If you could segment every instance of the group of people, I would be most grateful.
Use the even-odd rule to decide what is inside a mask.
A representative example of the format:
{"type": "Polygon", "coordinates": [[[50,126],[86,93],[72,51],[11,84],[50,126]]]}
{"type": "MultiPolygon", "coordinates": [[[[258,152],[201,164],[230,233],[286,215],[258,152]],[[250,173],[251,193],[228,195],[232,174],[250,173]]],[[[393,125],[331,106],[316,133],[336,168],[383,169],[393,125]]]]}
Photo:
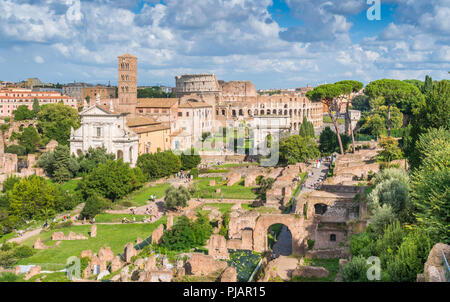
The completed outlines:
{"type": "Polygon", "coordinates": [[[194,177],[189,173],[178,172],[177,175],[178,178],[180,179],[184,179],[184,182],[187,183],[188,183],[192,181],[194,177]]]}

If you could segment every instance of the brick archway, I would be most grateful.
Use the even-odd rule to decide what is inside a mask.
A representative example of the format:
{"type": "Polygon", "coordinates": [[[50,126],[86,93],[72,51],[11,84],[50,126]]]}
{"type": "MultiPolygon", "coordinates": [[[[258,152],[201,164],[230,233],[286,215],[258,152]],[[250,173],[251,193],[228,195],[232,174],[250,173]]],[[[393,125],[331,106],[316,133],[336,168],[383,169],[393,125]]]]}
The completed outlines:
{"type": "Polygon", "coordinates": [[[292,253],[297,255],[301,254],[303,249],[302,246],[303,241],[306,236],[306,232],[303,223],[303,219],[301,216],[293,214],[270,214],[266,215],[260,215],[257,219],[255,227],[253,233],[253,250],[258,252],[262,252],[267,251],[267,231],[270,226],[276,224],[282,224],[286,226],[291,233],[292,237],[292,253]]]}

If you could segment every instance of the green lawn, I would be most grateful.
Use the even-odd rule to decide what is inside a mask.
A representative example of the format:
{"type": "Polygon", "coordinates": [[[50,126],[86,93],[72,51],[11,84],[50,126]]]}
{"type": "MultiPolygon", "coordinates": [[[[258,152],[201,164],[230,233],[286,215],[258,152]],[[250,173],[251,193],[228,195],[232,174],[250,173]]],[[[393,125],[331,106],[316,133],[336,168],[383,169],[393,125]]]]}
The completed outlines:
{"type": "Polygon", "coordinates": [[[144,217],[149,217],[149,215],[143,215],[123,214],[116,214],[100,213],[102,214],[98,214],[95,218],[96,223],[106,223],[117,222],[121,222],[124,217],[131,221],[133,220],[133,217],[135,217],[137,222],[143,221],[144,217]]]}
{"type": "MultiPolygon", "coordinates": [[[[332,120],[330,116],[323,116],[323,122],[326,123],[332,123],[332,120]]],[[[343,124],[341,125],[345,124],[345,119],[341,118],[337,118],[339,119],[337,120],[338,124],[343,124]]]]}
{"type": "Polygon", "coordinates": [[[150,197],[150,195],[155,195],[157,199],[164,197],[166,189],[171,185],[166,183],[164,184],[159,184],[154,186],[148,187],[143,188],[137,191],[130,194],[122,199],[121,202],[126,201],[131,202],[136,206],[141,206],[146,205],[150,197]]]}
{"type": "Polygon", "coordinates": [[[293,277],[290,281],[299,282],[333,282],[336,277],[336,276],[339,271],[339,259],[310,259],[304,258],[304,265],[313,266],[323,267],[327,269],[329,271],[329,275],[328,277],[320,278],[313,278],[297,277],[293,277]]]}
{"type": "Polygon", "coordinates": [[[223,180],[219,177],[210,177],[206,178],[200,178],[195,182],[198,186],[198,191],[193,194],[194,199],[195,198],[216,199],[220,199],[222,193],[224,199],[243,199],[254,200],[257,196],[254,192],[255,187],[245,187],[243,178],[242,180],[231,186],[227,186],[227,180],[223,180]],[[210,186],[209,184],[210,180],[216,180],[216,186],[210,186]],[[216,193],[217,188],[221,188],[221,193],[216,193]]]}
{"type": "Polygon", "coordinates": [[[134,242],[139,237],[143,239],[148,238],[156,227],[162,223],[166,223],[166,216],[154,223],[150,224],[131,224],[97,225],[97,236],[86,240],[62,241],[58,247],[55,246],[55,242],[51,240],[52,233],[58,231],[62,231],[67,235],[70,231],[87,236],[91,229],[91,225],[74,226],[64,229],[45,232],[26,240],[22,243],[31,247],[39,236],[46,245],[51,247],[44,250],[40,250],[34,255],[28,258],[21,260],[18,264],[65,263],[67,258],[71,256],[80,256],[81,251],[89,249],[94,253],[98,253],[99,249],[104,246],[110,246],[115,254],[122,253],[125,245],[129,242],[134,242]]]}
{"type": "Polygon", "coordinates": [[[72,179],[68,181],[67,182],[62,184],[61,187],[64,190],[66,190],[70,192],[70,193],[74,193],[76,188],[78,184],[81,180],[82,179],[72,179]]]}
{"type": "Polygon", "coordinates": [[[210,211],[206,211],[202,209],[207,206],[212,207],[217,207],[219,211],[223,214],[224,214],[231,211],[231,207],[235,204],[229,203],[207,203],[202,206],[200,211],[202,211],[204,213],[210,211]]]}

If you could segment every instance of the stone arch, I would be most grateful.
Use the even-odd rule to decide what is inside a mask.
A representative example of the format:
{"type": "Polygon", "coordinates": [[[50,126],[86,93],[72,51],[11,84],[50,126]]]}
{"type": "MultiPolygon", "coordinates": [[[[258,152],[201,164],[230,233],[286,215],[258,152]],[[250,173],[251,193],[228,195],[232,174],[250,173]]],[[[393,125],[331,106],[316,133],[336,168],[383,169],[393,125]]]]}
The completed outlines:
{"type": "Polygon", "coordinates": [[[122,158],[123,160],[123,151],[122,150],[118,150],[117,153],[117,159],[121,159],[122,158]]]}
{"type": "Polygon", "coordinates": [[[78,157],[82,155],[83,153],[81,149],[77,149],[76,153],[78,157]]]}
{"type": "Polygon", "coordinates": [[[276,111],[277,113],[276,109],[273,109],[272,113],[275,115],[276,115],[276,111]]]}
{"type": "Polygon", "coordinates": [[[257,219],[253,233],[253,250],[258,252],[262,252],[266,251],[268,246],[267,231],[269,227],[275,224],[282,224],[286,226],[291,233],[292,237],[292,253],[297,255],[302,253],[303,247],[302,247],[304,238],[306,237],[306,233],[304,227],[302,223],[302,217],[297,215],[291,214],[269,214],[267,215],[260,215],[257,219]]]}
{"type": "Polygon", "coordinates": [[[326,210],[327,212],[328,206],[328,205],[321,203],[317,203],[315,204],[314,205],[314,211],[316,215],[321,215],[325,214],[326,210]]]}

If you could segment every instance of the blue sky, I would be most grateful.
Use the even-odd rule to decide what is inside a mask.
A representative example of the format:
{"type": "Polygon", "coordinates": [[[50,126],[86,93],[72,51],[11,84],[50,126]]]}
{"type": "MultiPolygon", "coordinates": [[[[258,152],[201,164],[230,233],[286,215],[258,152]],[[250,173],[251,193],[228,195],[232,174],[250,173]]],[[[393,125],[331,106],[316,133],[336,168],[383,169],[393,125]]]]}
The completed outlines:
{"type": "Polygon", "coordinates": [[[294,88],[309,84],[314,85],[346,79],[355,79],[366,83],[380,78],[423,79],[427,73],[435,79],[447,78],[450,67],[450,0],[381,0],[381,20],[367,20],[367,0],[128,0],[0,0],[0,80],[19,81],[31,77],[39,77],[42,81],[65,83],[75,81],[98,83],[117,83],[117,55],[131,53],[139,57],[138,85],[160,84],[174,86],[174,76],[189,73],[213,73],[223,80],[251,80],[259,88],[294,88]]]}

